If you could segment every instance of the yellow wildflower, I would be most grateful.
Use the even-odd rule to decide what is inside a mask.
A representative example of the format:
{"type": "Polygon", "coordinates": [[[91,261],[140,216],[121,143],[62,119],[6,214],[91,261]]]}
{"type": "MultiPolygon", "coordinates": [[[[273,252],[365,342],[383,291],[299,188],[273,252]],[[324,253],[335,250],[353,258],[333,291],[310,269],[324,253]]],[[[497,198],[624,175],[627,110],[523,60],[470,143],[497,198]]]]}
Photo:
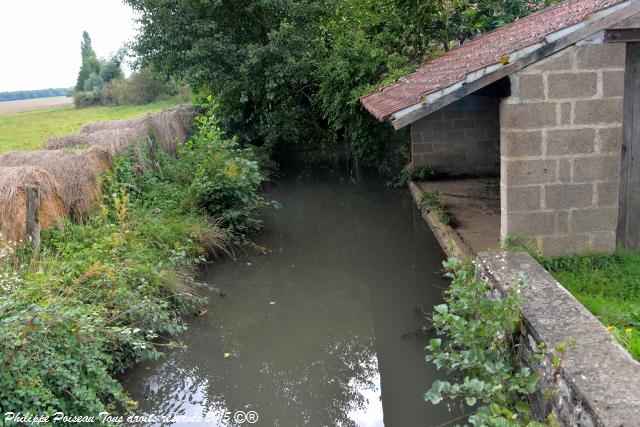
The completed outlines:
{"type": "Polygon", "coordinates": [[[612,331],[613,330],[613,326],[612,325],[609,325],[605,328],[609,331],[612,331]]]}
{"type": "Polygon", "coordinates": [[[633,328],[629,327],[625,329],[625,331],[627,334],[631,334],[633,330],[633,328]]]}

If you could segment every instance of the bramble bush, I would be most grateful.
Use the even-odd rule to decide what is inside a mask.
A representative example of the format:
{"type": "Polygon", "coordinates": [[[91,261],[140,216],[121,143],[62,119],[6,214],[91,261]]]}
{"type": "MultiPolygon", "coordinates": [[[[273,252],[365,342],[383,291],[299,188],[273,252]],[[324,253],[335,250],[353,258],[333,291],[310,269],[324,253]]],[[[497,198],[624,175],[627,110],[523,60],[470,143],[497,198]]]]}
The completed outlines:
{"type": "Polygon", "coordinates": [[[34,258],[30,246],[18,246],[0,240],[0,364],[0,414],[8,411],[52,414],[55,410],[80,415],[97,415],[100,411],[125,412],[136,407],[114,376],[141,360],[154,360],[162,356],[161,347],[178,345],[173,337],[186,329],[182,316],[204,304],[203,285],[194,280],[195,269],[210,255],[230,253],[230,242],[243,240],[245,234],[259,226],[254,216],[266,203],[258,193],[263,178],[249,150],[242,150],[216,130],[213,112],[198,119],[198,130],[191,140],[179,149],[176,158],[158,151],[144,157],[129,155],[115,159],[112,171],[103,177],[104,200],[97,211],[80,223],[67,222],[63,227],[43,232],[41,253],[34,258]]]}

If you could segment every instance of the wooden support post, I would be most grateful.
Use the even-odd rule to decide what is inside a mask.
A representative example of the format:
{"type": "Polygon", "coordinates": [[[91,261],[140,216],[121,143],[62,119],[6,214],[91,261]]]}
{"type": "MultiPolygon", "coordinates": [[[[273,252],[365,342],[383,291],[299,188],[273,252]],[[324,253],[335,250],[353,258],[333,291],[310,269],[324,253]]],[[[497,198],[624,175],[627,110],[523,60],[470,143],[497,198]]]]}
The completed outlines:
{"type": "Polygon", "coordinates": [[[41,247],[39,220],[39,208],[40,202],[38,188],[29,186],[25,188],[26,206],[26,233],[28,240],[34,245],[34,255],[38,254],[41,247]]]}

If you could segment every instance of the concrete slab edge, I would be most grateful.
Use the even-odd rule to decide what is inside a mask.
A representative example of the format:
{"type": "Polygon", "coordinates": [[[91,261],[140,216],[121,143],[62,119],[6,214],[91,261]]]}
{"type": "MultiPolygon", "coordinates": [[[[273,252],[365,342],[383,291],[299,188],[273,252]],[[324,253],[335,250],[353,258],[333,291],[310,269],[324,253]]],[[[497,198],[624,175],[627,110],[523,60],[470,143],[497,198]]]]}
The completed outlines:
{"type": "Polygon", "coordinates": [[[430,228],[448,257],[454,257],[464,262],[471,261],[475,258],[475,254],[468,245],[464,242],[456,231],[451,227],[441,222],[438,217],[434,212],[423,212],[420,208],[420,202],[423,192],[414,182],[409,182],[408,186],[411,194],[423,218],[430,228]]]}
{"type": "Polygon", "coordinates": [[[540,374],[541,380],[539,390],[532,398],[533,411],[541,419],[551,412],[561,424],[567,426],[583,426],[625,427],[640,426],[640,365],[625,349],[620,346],[602,324],[540,265],[528,253],[515,253],[503,251],[480,253],[476,261],[476,275],[478,279],[487,280],[498,293],[503,293],[522,276],[526,281],[522,290],[525,300],[522,310],[523,321],[521,361],[540,374]],[[534,357],[539,345],[543,343],[547,349],[553,349],[557,343],[567,343],[574,339],[576,344],[565,352],[559,369],[551,368],[552,353],[541,359],[534,357]],[[553,391],[550,397],[544,395],[543,389],[549,389],[553,391]]]}

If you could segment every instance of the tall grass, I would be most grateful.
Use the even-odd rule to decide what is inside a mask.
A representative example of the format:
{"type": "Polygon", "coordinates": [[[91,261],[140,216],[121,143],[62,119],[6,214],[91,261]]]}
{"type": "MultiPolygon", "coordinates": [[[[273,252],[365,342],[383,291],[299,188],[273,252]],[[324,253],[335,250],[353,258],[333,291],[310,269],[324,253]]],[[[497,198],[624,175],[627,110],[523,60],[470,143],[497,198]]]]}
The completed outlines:
{"type": "Polygon", "coordinates": [[[620,250],[612,254],[596,254],[550,259],[541,257],[540,261],[564,287],[568,290],[612,332],[617,339],[636,359],[640,361],[640,256],[620,250]]]}

